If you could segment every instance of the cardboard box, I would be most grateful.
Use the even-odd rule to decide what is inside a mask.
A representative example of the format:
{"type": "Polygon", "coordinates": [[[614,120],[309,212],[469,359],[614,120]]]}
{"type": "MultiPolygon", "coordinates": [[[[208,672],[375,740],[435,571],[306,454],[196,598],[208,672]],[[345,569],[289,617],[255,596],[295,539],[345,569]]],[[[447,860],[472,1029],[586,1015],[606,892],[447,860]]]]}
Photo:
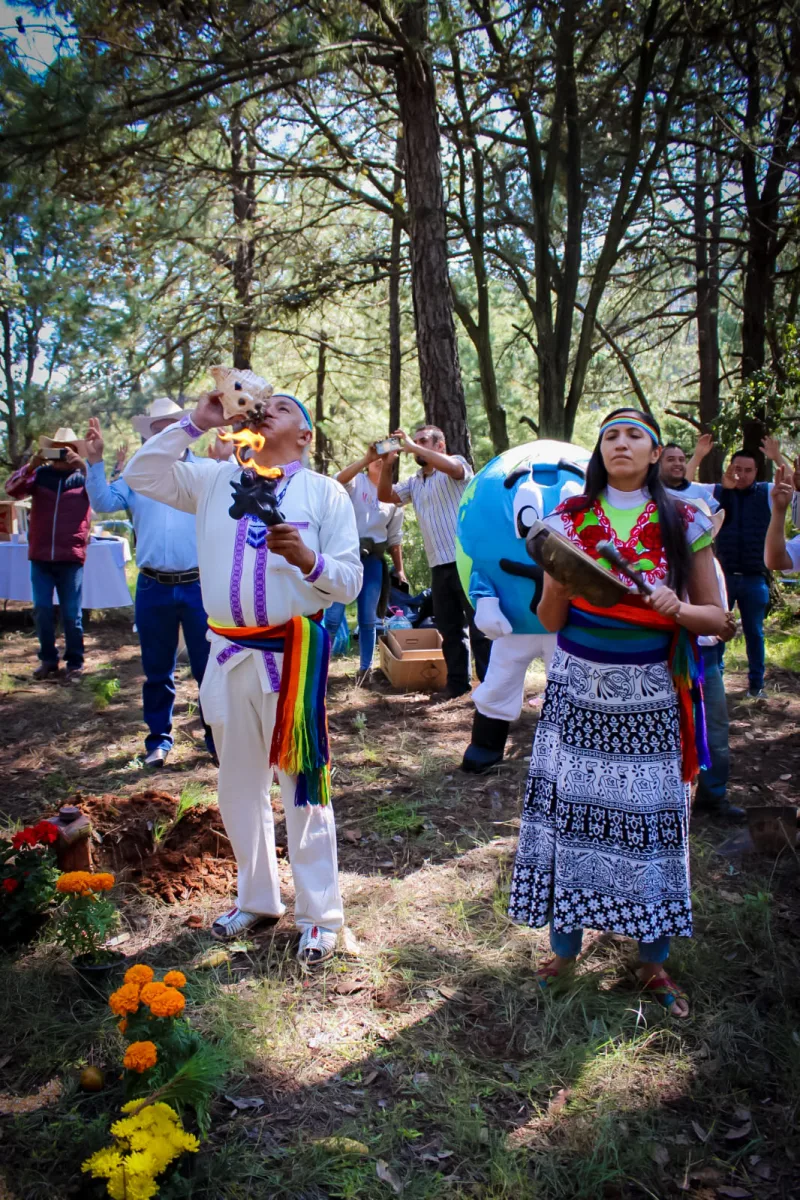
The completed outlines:
{"type": "Polygon", "coordinates": [[[446,687],[447,673],[442,648],[442,637],[435,628],[420,629],[403,629],[393,630],[379,640],[379,661],[381,670],[394,687],[407,691],[415,690],[434,691],[446,687]]]}

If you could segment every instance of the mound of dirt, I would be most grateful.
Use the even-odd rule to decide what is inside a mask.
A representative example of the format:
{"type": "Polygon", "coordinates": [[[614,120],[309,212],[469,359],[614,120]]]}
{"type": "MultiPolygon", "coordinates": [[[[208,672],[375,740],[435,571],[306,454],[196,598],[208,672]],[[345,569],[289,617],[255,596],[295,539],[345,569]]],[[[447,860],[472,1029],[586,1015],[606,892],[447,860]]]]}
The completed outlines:
{"type": "Polygon", "coordinates": [[[96,864],[111,870],[122,879],[136,882],[144,891],[171,903],[183,901],[202,891],[228,895],[235,887],[235,861],[216,805],[190,808],[177,821],[178,799],[166,793],[149,789],[129,796],[77,794],[68,802],[79,807],[91,820],[93,832],[93,853],[96,864]]]}

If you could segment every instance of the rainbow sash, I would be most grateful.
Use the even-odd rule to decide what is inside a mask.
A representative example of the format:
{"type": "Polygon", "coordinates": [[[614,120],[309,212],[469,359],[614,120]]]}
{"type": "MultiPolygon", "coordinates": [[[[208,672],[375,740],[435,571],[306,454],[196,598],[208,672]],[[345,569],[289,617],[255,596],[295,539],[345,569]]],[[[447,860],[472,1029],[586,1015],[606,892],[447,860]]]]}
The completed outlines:
{"type": "Polygon", "coordinates": [[[710,766],[703,695],[703,661],[694,635],[673,620],[645,606],[641,599],[634,597],[608,608],[597,607],[580,597],[574,597],[570,604],[577,618],[574,634],[569,623],[558,635],[559,645],[580,656],[601,661],[626,661],[625,646],[614,643],[614,635],[624,633],[625,626],[652,634],[651,639],[643,637],[640,646],[630,645],[631,661],[667,661],[678,698],[681,740],[682,776],[684,782],[691,782],[701,770],[710,766]],[[658,633],[664,637],[659,650],[658,633]]]}
{"type": "Polygon", "coordinates": [[[317,804],[326,805],[330,800],[330,761],[326,699],[329,652],[329,636],[317,617],[297,616],[281,625],[260,627],[226,628],[209,623],[211,630],[243,648],[268,649],[284,654],[275,725],[270,748],[270,765],[297,778],[295,805],[317,804]]]}

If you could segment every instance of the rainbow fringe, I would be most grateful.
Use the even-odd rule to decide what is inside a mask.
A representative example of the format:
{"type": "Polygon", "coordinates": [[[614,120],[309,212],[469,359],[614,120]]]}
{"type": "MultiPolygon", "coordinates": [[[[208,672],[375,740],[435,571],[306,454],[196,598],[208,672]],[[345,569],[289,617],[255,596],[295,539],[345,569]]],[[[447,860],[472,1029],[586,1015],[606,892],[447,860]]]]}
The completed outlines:
{"type": "Polygon", "coordinates": [[[326,700],[329,653],[329,638],[324,626],[305,616],[297,616],[287,621],[284,632],[284,659],[275,725],[270,752],[270,764],[287,774],[297,775],[296,806],[303,806],[308,803],[326,805],[330,800],[330,762],[326,700]]]}

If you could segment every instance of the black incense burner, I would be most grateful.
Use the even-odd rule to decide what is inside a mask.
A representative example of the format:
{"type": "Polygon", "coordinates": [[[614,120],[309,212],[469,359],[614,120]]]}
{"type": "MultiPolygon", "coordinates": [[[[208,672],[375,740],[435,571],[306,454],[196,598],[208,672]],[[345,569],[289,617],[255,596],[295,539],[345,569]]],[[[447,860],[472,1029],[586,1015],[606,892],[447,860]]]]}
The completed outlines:
{"type": "Polygon", "coordinates": [[[235,521],[249,515],[261,520],[266,526],[273,526],[284,522],[285,518],[278,505],[276,490],[283,473],[275,477],[266,477],[258,474],[252,469],[244,468],[239,479],[232,482],[233,503],[229,510],[229,514],[235,521]]]}

